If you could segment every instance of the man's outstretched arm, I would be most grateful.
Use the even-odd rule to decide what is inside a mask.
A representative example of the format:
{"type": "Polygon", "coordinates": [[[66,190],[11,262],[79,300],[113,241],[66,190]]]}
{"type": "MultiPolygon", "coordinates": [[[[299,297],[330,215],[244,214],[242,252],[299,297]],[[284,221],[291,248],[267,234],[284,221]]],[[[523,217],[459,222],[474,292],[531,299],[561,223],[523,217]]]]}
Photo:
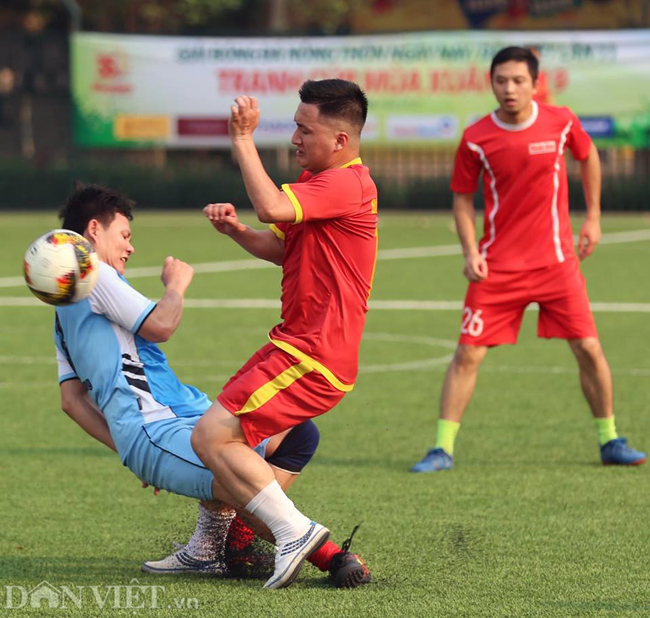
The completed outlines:
{"type": "Polygon", "coordinates": [[[255,230],[241,223],[238,218],[235,207],[228,203],[210,204],[204,208],[204,214],[210,221],[217,231],[230,237],[252,255],[260,259],[271,262],[281,266],[284,254],[284,242],[269,230],[255,230]]]}
{"type": "Polygon", "coordinates": [[[117,451],[109,430],[108,424],[80,380],[75,378],[67,380],[60,384],[61,406],[64,412],[82,428],[85,432],[114,451],[117,451]]]}
{"type": "Polygon", "coordinates": [[[191,266],[170,256],[164,262],[161,279],[165,287],[165,293],[154,309],[146,318],[137,333],[149,342],[156,343],[165,342],[171,337],[180,324],[183,312],[184,295],[193,277],[194,272],[191,266]]]}
{"type": "MultiPolygon", "coordinates": [[[[61,400],[61,405],[64,412],[91,436],[115,452],[117,451],[106,420],[84,386],[78,378],[67,380],[60,384],[61,400]]],[[[161,489],[154,487],[154,495],[159,495],[161,489]]],[[[146,482],[141,481],[143,489],[149,486],[146,482]]]]}
{"type": "Polygon", "coordinates": [[[296,211],[289,198],[284,192],[279,189],[265,171],[253,139],[253,133],[258,124],[260,112],[255,97],[240,96],[236,100],[236,105],[231,107],[231,116],[229,122],[229,128],[233,149],[241,170],[247,193],[253,205],[259,220],[264,223],[295,222],[296,218],[296,211]]]}

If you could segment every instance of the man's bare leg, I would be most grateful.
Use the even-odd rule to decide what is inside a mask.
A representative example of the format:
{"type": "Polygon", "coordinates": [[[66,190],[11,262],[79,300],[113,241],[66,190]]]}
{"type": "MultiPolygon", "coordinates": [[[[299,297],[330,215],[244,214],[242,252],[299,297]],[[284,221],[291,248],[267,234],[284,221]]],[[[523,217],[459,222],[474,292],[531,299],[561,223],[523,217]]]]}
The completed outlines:
{"type": "Polygon", "coordinates": [[[261,491],[275,480],[271,467],[248,445],[238,419],[229,412],[216,400],[211,407],[197,423],[192,434],[192,447],[199,458],[212,472],[216,478],[213,487],[214,499],[222,501],[237,507],[244,507],[261,491]]]}
{"type": "Polygon", "coordinates": [[[583,393],[589,405],[596,424],[599,436],[601,461],[605,465],[617,465],[634,466],[642,464],[648,459],[646,453],[637,451],[629,446],[626,438],[619,438],[616,430],[613,409],[613,391],[611,371],[599,341],[596,337],[569,340],[568,342],[578,362],[580,374],[580,381],[583,393]]]}
{"type": "Polygon", "coordinates": [[[433,472],[453,467],[453,453],[455,439],[460,427],[461,420],[474,392],[479,370],[487,352],[488,347],[459,344],[446,374],[441,395],[440,406],[440,416],[435,447],[427,452],[424,458],[410,469],[414,472],[433,472]]]}
{"type": "MultiPolygon", "coordinates": [[[[201,502],[207,508],[217,513],[222,513],[228,511],[240,517],[255,533],[259,537],[271,543],[275,544],[275,538],[267,526],[259,519],[241,507],[234,508],[220,501],[201,502]]],[[[293,474],[270,465],[276,480],[284,492],[286,493],[298,477],[298,474],[293,474]]],[[[289,429],[271,438],[267,447],[266,452],[267,456],[272,455],[275,450],[290,431],[289,429]]]]}
{"type": "Polygon", "coordinates": [[[613,411],[613,389],[611,371],[599,341],[595,336],[590,338],[568,340],[569,345],[578,363],[581,388],[595,421],[601,447],[609,442],[618,438],[613,411]]]}
{"type": "MultiPolygon", "coordinates": [[[[158,561],[148,561],[143,566],[144,571],[154,573],[205,573],[219,576],[228,572],[226,557],[226,540],[234,525],[236,537],[238,531],[244,536],[253,533],[274,545],[275,539],[265,524],[242,508],[235,509],[230,505],[218,500],[199,501],[198,516],[194,532],[187,543],[174,543],[175,553],[158,561]],[[238,514],[246,526],[233,522],[238,514]]],[[[277,481],[285,492],[299,476],[272,466],[273,472],[277,481]]],[[[271,457],[291,429],[270,438],[265,450],[265,457],[271,457]]]]}
{"type": "Polygon", "coordinates": [[[577,360],[580,373],[580,381],[583,393],[590,407],[592,414],[595,418],[607,418],[613,416],[613,394],[612,377],[610,368],[598,339],[594,337],[589,338],[568,340],[569,345],[577,360]]]}
{"type": "Polygon", "coordinates": [[[487,353],[487,346],[475,346],[459,344],[446,374],[441,395],[440,408],[440,419],[460,423],[466,408],[470,401],[474,391],[480,367],[487,353]]]}
{"type": "Polygon", "coordinates": [[[264,586],[272,588],[290,585],[297,575],[305,558],[327,540],[329,531],[319,524],[314,523],[301,513],[286,495],[276,480],[272,469],[247,443],[238,419],[230,413],[217,400],[197,423],[192,434],[192,446],[196,454],[215,476],[213,491],[214,498],[244,509],[257,517],[267,526],[275,538],[278,549],[276,556],[276,572],[264,586]]]}

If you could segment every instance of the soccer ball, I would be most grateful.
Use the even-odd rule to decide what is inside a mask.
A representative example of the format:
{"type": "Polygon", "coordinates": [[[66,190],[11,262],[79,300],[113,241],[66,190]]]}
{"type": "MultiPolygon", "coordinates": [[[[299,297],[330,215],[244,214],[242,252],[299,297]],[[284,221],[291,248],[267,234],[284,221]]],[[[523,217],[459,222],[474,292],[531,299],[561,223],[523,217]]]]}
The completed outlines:
{"type": "Polygon", "coordinates": [[[99,271],[98,257],[92,245],[81,235],[70,230],[58,229],[44,234],[33,242],[27,250],[24,259],[24,278],[31,292],[43,302],[56,306],[69,304],[83,300],[91,293],[96,283],[99,271]]]}

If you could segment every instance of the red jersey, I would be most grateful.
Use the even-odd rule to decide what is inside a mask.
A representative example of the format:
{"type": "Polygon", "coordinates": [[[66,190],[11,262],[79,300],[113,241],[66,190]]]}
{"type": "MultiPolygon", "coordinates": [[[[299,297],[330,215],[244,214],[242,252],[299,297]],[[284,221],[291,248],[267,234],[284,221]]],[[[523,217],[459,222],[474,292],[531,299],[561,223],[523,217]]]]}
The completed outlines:
{"type": "Polygon", "coordinates": [[[283,185],[282,189],[290,199],[296,211],[295,223],[279,223],[270,227],[285,243],[281,300],[283,322],[272,329],[268,337],[276,346],[317,370],[336,388],[343,391],[351,391],[358,371],[358,355],[377,256],[377,189],[361,159],[356,159],[340,168],[327,170],[315,175],[304,171],[296,183],[283,185]]]}
{"type": "Polygon", "coordinates": [[[533,102],[533,113],[527,121],[518,125],[511,125],[500,121],[494,113],[483,118],[466,129],[456,154],[451,190],[455,193],[474,193],[477,189],[479,176],[482,170],[485,207],[484,220],[484,234],[479,243],[479,250],[493,269],[503,271],[517,271],[544,267],[575,258],[574,243],[569,219],[568,186],[564,156],[565,149],[569,148],[576,160],[585,160],[589,154],[592,141],[573,112],[565,107],[557,107],[533,102]]]}
{"type": "Polygon", "coordinates": [[[552,104],[552,95],[551,90],[548,83],[548,78],[545,72],[541,71],[538,75],[536,86],[536,94],[533,95],[533,100],[538,103],[548,104],[552,104]]]}

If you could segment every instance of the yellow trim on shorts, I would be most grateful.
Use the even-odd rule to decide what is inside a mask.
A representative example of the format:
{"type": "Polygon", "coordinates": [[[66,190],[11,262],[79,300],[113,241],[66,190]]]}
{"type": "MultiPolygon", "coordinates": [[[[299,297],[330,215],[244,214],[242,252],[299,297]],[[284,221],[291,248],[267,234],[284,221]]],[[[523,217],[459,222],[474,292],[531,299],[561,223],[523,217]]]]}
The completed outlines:
{"type": "Polygon", "coordinates": [[[328,382],[338,390],[344,392],[349,392],[353,390],[355,384],[346,384],[337,379],[331,370],[330,370],[319,362],[302,352],[293,346],[283,341],[275,340],[269,336],[269,340],[276,346],[287,353],[299,359],[301,364],[319,372],[328,382]]]}
{"type": "Polygon", "coordinates": [[[278,228],[275,224],[269,224],[269,229],[274,233],[276,237],[283,241],[284,241],[286,236],[284,232],[278,228]]]}
{"type": "Polygon", "coordinates": [[[306,364],[301,362],[288,368],[271,380],[255,391],[240,410],[235,412],[236,416],[248,413],[258,409],[272,399],[278,392],[291,386],[294,382],[314,370],[306,364]]]}
{"type": "Polygon", "coordinates": [[[293,206],[295,211],[296,217],[294,224],[300,224],[303,220],[303,211],[301,205],[299,201],[291,189],[289,184],[282,184],[281,188],[289,198],[293,206]]]}

